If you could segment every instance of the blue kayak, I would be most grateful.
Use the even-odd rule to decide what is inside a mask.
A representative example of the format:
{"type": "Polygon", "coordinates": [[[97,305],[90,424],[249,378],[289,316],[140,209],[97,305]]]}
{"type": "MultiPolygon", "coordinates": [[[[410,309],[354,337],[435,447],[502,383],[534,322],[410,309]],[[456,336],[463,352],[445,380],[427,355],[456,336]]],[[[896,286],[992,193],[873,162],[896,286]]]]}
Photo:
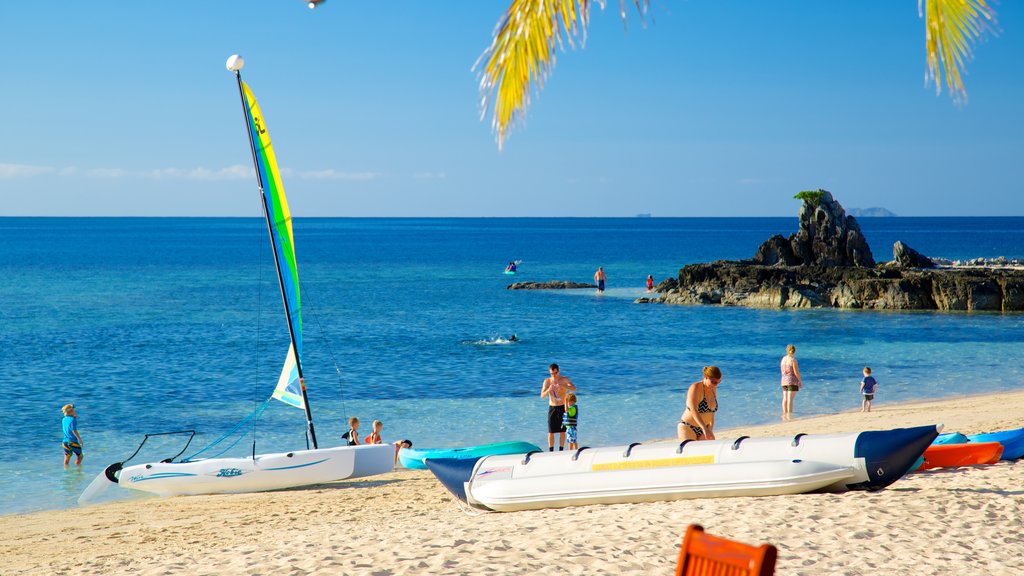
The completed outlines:
{"type": "Polygon", "coordinates": [[[1004,448],[1001,458],[1003,460],[1015,460],[1024,456],[1024,428],[988,433],[968,435],[970,442],[998,442],[1002,444],[1004,448]]]}
{"type": "Polygon", "coordinates": [[[539,447],[530,443],[519,441],[513,441],[468,447],[456,448],[428,448],[420,449],[412,448],[399,450],[399,459],[404,468],[427,469],[424,460],[428,458],[474,459],[486,456],[527,453],[533,451],[540,451],[539,447]]]}
{"type": "Polygon", "coordinates": [[[958,444],[970,442],[972,440],[959,432],[954,432],[952,433],[944,433],[939,435],[931,444],[935,445],[958,444]]]}

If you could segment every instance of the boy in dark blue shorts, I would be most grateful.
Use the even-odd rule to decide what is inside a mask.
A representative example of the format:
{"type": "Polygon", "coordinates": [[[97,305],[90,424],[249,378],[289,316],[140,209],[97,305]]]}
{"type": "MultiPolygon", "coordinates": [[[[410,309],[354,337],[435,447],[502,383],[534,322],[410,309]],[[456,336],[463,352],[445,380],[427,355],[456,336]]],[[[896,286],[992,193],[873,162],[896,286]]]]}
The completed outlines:
{"type": "Polygon", "coordinates": [[[862,394],[862,405],[861,412],[871,412],[871,405],[877,386],[877,381],[871,376],[872,372],[871,367],[863,367],[863,378],[860,385],[860,390],[862,394]]]}

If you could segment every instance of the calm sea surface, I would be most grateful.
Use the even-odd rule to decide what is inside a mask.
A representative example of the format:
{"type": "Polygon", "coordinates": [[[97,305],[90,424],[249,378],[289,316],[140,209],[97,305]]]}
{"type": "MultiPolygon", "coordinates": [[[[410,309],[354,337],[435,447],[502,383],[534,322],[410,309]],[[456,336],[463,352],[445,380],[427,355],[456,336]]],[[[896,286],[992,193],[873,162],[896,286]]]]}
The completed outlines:
{"type": "MultiPolygon", "coordinates": [[[[719,428],[774,421],[780,410],[778,363],[787,343],[795,343],[806,385],[795,404],[798,417],[859,408],[860,367],[871,365],[880,384],[875,404],[1024,388],[1024,314],[784,310],[636,305],[648,273],[660,282],[686,263],[750,257],[769,235],[794,233],[797,218],[629,219],[296,219],[294,226],[304,306],[305,373],[320,445],[338,445],[348,415],[384,421],[384,441],[410,437],[420,447],[468,445],[518,439],[545,445],[546,401],[537,397],[548,364],[556,361],[579,388],[581,444],[595,446],[674,436],[686,385],[698,379],[702,365],[718,364],[726,375],[720,390],[719,428]],[[599,298],[592,290],[552,292],[507,291],[511,280],[589,280],[599,264],[607,271],[609,290],[599,298]],[[480,343],[515,333],[521,341],[508,346],[480,343]],[[517,277],[502,274],[506,262],[522,259],[517,277]]],[[[130,456],[146,432],[194,429],[199,433],[189,452],[222,435],[270,395],[289,342],[261,219],[0,218],[0,384],[6,396],[0,404],[0,514],[73,506],[80,491],[108,464],[130,456]],[[86,454],[84,470],[62,470],[60,406],[75,403],[86,454]]],[[[891,244],[900,239],[927,255],[956,259],[993,256],[1024,257],[1024,218],[864,218],[859,221],[878,261],[891,259],[891,244]]],[[[305,448],[303,412],[275,402],[231,454],[272,451],[305,448]]],[[[150,443],[140,458],[166,458],[182,448],[178,438],[150,443]]]]}

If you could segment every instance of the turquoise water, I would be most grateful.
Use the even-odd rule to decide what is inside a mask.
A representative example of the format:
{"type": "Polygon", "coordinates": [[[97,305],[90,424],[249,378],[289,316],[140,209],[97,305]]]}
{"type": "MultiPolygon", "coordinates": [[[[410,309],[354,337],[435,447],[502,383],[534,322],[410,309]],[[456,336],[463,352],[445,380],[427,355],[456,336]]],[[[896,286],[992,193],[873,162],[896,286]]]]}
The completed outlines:
{"type": "MultiPolygon", "coordinates": [[[[698,379],[703,364],[718,364],[726,375],[720,391],[719,428],[774,421],[779,415],[778,362],[787,343],[795,343],[806,385],[795,404],[798,417],[858,408],[860,368],[870,364],[880,384],[876,404],[1024,387],[1024,315],[816,310],[774,311],[711,307],[670,307],[633,304],[650,273],[660,282],[686,263],[749,257],[767,236],[795,232],[796,218],[637,219],[297,219],[294,226],[302,287],[306,341],[304,367],[320,445],[338,445],[349,415],[384,421],[384,441],[409,438],[418,446],[454,446],[518,440],[545,445],[546,402],[537,396],[549,362],[558,362],[579,387],[581,444],[594,446],[674,436],[686,385],[698,379]],[[524,292],[504,289],[512,280],[589,280],[599,264],[608,272],[609,291],[524,292]],[[521,341],[504,346],[476,343],[515,333],[521,341]],[[503,275],[504,265],[521,258],[518,276],[503,275]]],[[[195,428],[194,449],[222,435],[263,401],[274,387],[288,341],[262,220],[252,219],[0,218],[0,380],[7,395],[0,407],[0,435],[4,440],[0,513],[67,507],[105,465],[130,456],[145,433],[195,428]],[[60,406],[75,402],[87,454],[83,471],[61,469],[60,406]]],[[[878,260],[890,260],[892,243],[899,238],[925,254],[955,259],[985,256],[1024,257],[1024,218],[867,218],[859,220],[878,260]]],[[[269,451],[305,447],[305,424],[301,411],[275,402],[231,454],[269,451]]],[[[166,438],[148,445],[141,458],[165,458],[181,450],[180,440],[166,438]]]]}

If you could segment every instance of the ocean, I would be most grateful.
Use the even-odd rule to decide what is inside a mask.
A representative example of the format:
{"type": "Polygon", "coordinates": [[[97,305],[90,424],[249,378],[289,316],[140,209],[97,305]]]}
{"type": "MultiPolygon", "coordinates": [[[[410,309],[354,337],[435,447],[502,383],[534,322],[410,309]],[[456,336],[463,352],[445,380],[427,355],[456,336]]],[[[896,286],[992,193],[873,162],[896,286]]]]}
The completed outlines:
{"type": "MultiPolygon", "coordinates": [[[[872,366],[879,385],[874,405],[1024,388],[1024,314],[790,310],[636,305],[649,273],[659,282],[687,263],[750,257],[768,236],[796,232],[794,218],[569,218],[391,219],[297,218],[294,227],[304,314],[304,370],[320,446],[339,445],[349,415],[358,415],[367,434],[374,418],[384,421],[383,440],[412,439],[417,447],[470,445],[516,439],[546,445],[546,401],[538,396],[549,363],[556,361],[579,388],[580,445],[598,446],[673,437],[688,384],[699,379],[703,365],[717,364],[724,372],[716,429],[771,422],[780,414],[778,361],[793,342],[806,383],[795,404],[796,417],[858,409],[861,367],[872,366]],[[592,291],[508,291],[511,281],[590,280],[598,266],[605,267],[609,288],[602,297],[592,291]],[[521,259],[517,276],[502,274],[506,263],[521,259]],[[515,333],[518,343],[493,344],[515,333]]],[[[186,455],[224,434],[270,396],[289,343],[263,221],[255,218],[0,218],[0,382],[6,394],[1,406],[0,515],[75,506],[78,494],[107,464],[128,458],[147,433],[196,430],[186,455]],[[86,456],[82,469],[62,469],[60,407],[75,403],[86,456]]],[[[899,239],[926,255],[945,258],[1024,257],[1024,218],[896,218],[858,219],[878,261],[890,260],[892,244],[899,239]]],[[[240,436],[232,454],[305,448],[305,420],[301,410],[273,402],[253,429],[240,436]]],[[[170,457],[183,448],[184,437],[152,438],[133,462],[170,457]]],[[[112,498],[137,498],[117,489],[112,498]]]]}

